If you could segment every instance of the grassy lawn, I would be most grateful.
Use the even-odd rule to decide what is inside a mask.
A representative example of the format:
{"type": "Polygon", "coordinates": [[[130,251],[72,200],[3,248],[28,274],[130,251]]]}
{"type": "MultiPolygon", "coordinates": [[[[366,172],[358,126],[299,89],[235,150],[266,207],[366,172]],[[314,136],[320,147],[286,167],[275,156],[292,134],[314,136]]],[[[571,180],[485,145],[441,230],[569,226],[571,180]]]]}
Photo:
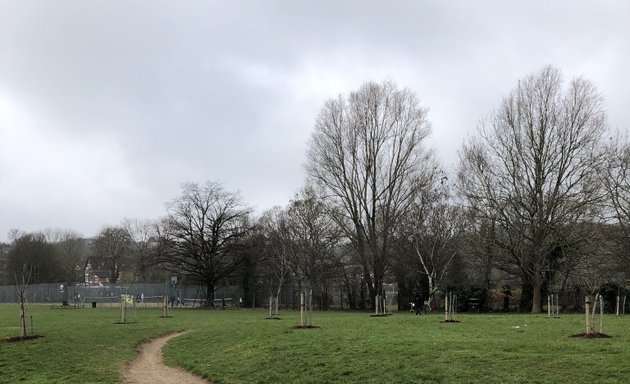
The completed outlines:
{"type": "MultiPolygon", "coordinates": [[[[328,382],[389,383],[624,383],[630,382],[630,315],[620,319],[608,314],[605,321],[605,332],[614,338],[592,340],[576,339],[568,336],[583,331],[583,315],[563,315],[558,319],[549,319],[542,315],[459,315],[461,323],[441,324],[441,315],[421,316],[401,312],[386,318],[372,318],[363,313],[318,312],[312,317],[319,329],[303,330],[291,329],[299,321],[297,312],[283,311],[280,320],[265,320],[265,311],[231,310],[223,311],[173,310],[171,318],[161,319],[159,309],[140,309],[128,315],[134,324],[115,324],[119,314],[115,308],[53,309],[48,306],[31,305],[27,314],[33,316],[35,333],[43,335],[40,339],[10,344],[0,343],[0,383],[115,383],[120,381],[119,368],[135,356],[135,348],[140,342],[175,330],[188,329],[194,331],[173,340],[165,349],[166,363],[182,366],[218,383],[324,383],[328,382]]],[[[17,305],[0,306],[0,339],[17,335],[17,305]]]]}

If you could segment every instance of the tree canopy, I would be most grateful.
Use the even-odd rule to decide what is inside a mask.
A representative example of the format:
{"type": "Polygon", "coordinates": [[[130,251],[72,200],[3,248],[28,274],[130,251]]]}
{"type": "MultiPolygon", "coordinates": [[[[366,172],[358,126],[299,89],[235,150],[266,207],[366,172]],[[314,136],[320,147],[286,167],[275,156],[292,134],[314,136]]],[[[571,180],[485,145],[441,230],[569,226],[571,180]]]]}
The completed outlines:
{"type": "Polygon", "coordinates": [[[489,120],[482,123],[477,137],[470,138],[461,151],[458,175],[459,189],[469,208],[479,217],[492,223],[496,231],[492,234],[494,243],[521,269],[523,281],[532,288],[533,312],[540,312],[542,275],[551,258],[588,237],[588,231],[580,223],[597,221],[602,195],[601,185],[597,177],[604,164],[605,154],[601,149],[601,140],[606,128],[606,117],[601,96],[591,81],[580,78],[574,79],[564,88],[560,71],[549,66],[521,80],[513,91],[505,98],[489,120]]]}
{"type": "Polygon", "coordinates": [[[191,280],[205,285],[207,289],[207,305],[213,306],[215,285],[221,280],[231,276],[240,264],[246,235],[252,230],[249,220],[250,209],[244,205],[239,193],[226,191],[218,182],[208,182],[203,185],[192,183],[184,183],[181,196],[171,201],[167,207],[168,215],[159,226],[159,259],[167,269],[187,277],[191,280]]]}

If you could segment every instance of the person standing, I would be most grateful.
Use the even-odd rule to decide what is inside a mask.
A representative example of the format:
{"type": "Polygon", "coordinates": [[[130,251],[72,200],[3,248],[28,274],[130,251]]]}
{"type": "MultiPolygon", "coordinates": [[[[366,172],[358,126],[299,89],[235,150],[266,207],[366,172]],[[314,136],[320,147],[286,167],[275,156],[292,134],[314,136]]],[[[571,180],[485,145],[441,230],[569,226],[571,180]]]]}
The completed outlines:
{"type": "Polygon", "coordinates": [[[422,296],[420,293],[417,293],[414,298],[413,302],[415,311],[415,315],[420,315],[423,307],[423,303],[422,296]]]}

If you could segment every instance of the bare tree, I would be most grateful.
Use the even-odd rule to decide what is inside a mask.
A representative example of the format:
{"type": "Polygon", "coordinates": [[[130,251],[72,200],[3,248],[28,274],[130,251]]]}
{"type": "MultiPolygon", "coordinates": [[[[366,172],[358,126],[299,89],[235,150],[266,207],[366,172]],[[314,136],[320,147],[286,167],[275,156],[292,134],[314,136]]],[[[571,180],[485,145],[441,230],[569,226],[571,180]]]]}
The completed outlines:
{"type": "Polygon", "coordinates": [[[157,239],[156,222],[149,220],[142,220],[126,218],[122,221],[122,226],[129,234],[131,238],[131,257],[130,264],[132,271],[134,281],[148,282],[156,279],[152,274],[154,268],[158,261],[156,256],[157,246],[157,239]]]}
{"type": "Polygon", "coordinates": [[[608,207],[612,214],[612,219],[618,223],[618,231],[615,231],[619,251],[614,253],[618,256],[619,265],[625,269],[626,279],[628,278],[627,274],[630,273],[630,259],[629,255],[630,245],[630,142],[623,138],[617,137],[615,141],[611,142],[608,149],[610,154],[602,178],[603,185],[605,186],[608,197],[608,207]]]}
{"type": "Polygon", "coordinates": [[[29,282],[35,284],[42,283],[59,282],[61,274],[59,263],[57,250],[54,245],[47,241],[46,236],[42,233],[16,233],[12,242],[12,246],[8,253],[7,268],[9,272],[12,276],[21,275],[25,267],[29,272],[29,282]]]}
{"type": "Polygon", "coordinates": [[[23,264],[19,271],[15,271],[15,288],[18,296],[19,310],[19,337],[24,338],[27,336],[26,319],[26,311],[27,291],[28,287],[31,282],[33,264],[23,264]]]}
{"type": "Polygon", "coordinates": [[[514,268],[512,262],[505,264],[500,250],[495,244],[494,239],[496,231],[494,221],[478,217],[473,213],[466,211],[465,217],[466,223],[466,240],[464,243],[466,255],[467,269],[469,276],[476,286],[480,287],[486,292],[491,289],[499,271],[509,270],[508,275],[515,274],[514,268]]]}
{"type": "Polygon", "coordinates": [[[381,293],[385,274],[390,265],[391,245],[394,230],[402,216],[407,212],[416,188],[422,183],[415,182],[422,177],[425,166],[431,155],[421,147],[430,130],[426,110],[420,106],[416,96],[407,89],[399,89],[394,83],[386,82],[381,84],[367,83],[348,96],[327,101],[319,115],[310,142],[306,169],[311,179],[323,188],[330,211],[345,235],[350,240],[362,264],[363,275],[371,297],[381,293]]]}
{"type": "Polygon", "coordinates": [[[159,258],[163,265],[169,270],[191,278],[205,285],[207,290],[206,305],[213,306],[215,285],[235,272],[241,261],[245,239],[252,229],[249,222],[250,209],[243,204],[239,193],[227,192],[219,183],[209,182],[201,186],[195,183],[186,183],[183,187],[182,195],[168,204],[168,215],[159,226],[159,258]]]}
{"type": "Polygon", "coordinates": [[[423,189],[419,196],[414,199],[414,203],[407,219],[407,223],[403,231],[404,235],[411,243],[416,259],[419,272],[427,277],[429,291],[427,300],[430,306],[435,292],[441,287],[450,265],[454,258],[460,253],[462,236],[464,232],[464,222],[461,208],[456,206],[450,202],[450,194],[446,177],[437,172],[433,178],[433,187],[423,189]]]}
{"type": "Polygon", "coordinates": [[[609,146],[610,154],[606,164],[604,176],[602,180],[606,188],[608,195],[610,206],[613,212],[613,216],[626,233],[630,233],[630,144],[619,138],[609,146]]]}
{"type": "Polygon", "coordinates": [[[580,78],[572,80],[567,88],[563,89],[560,71],[551,67],[547,67],[523,79],[494,113],[489,121],[482,123],[478,137],[470,138],[461,151],[458,178],[459,189],[469,206],[478,217],[492,223],[495,233],[493,240],[497,246],[506,252],[521,271],[524,288],[531,287],[532,312],[540,312],[543,273],[553,253],[572,245],[575,238],[588,239],[588,232],[575,236],[582,226],[577,224],[596,220],[602,197],[601,189],[596,176],[604,162],[604,155],[599,144],[606,128],[602,98],[592,83],[580,78]]]}
{"type": "Polygon", "coordinates": [[[290,258],[291,248],[291,242],[286,211],[279,207],[275,207],[264,212],[259,220],[259,225],[265,238],[265,263],[269,266],[268,270],[273,277],[271,285],[272,292],[275,287],[276,306],[276,313],[278,310],[278,304],[279,298],[283,285],[290,273],[291,269],[290,258]]]}
{"type": "Polygon", "coordinates": [[[115,283],[120,279],[121,273],[128,265],[131,252],[132,242],[131,234],[122,226],[111,226],[103,229],[98,235],[94,242],[94,259],[97,269],[104,270],[111,283],[115,283]]]}
{"type": "Polygon", "coordinates": [[[306,187],[289,205],[287,209],[287,227],[289,236],[290,254],[289,262],[293,272],[300,282],[301,286],[307,293],[314,288],[320,297],[320,308],[328,309],[328,290],[331,278],[335,275],[334,271],[339,268],[341,263],[339,259],[337,250],[341,235],[339,227],[333,219],[328,215],[327,208],[324,203],[311,187],[306,187]]]}
{"type": "Polygon", "coordinates": [[[69,284],[73,284],[79,282],[83,282],[84,278],[84,272],[88,262],[87,251],[85,243],[79,234],[70,230],[58,231],[54,239],[54,244],[57,249],[62,277],[63,281],[69,284]]]}

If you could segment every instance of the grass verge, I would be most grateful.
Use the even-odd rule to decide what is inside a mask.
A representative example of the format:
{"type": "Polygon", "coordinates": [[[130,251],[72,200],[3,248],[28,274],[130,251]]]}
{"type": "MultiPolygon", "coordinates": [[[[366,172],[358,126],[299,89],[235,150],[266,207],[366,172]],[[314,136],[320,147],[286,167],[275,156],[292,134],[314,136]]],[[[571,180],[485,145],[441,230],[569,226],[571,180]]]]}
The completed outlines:
{"type": "MultiPolygon", "coordinates": [[[[34,340],[0,345],[0,383],[115,383],[120,381],[119,368],[134,357],[136,346],[145,340],[177,330],[186,329],[194,330],[171,341],[164,349],[166,363],[181,366],[218,383],[448,383],[626,383],[630,374],[630,317],[607,316],[604,329],[611,339],[583,339],[570,336],[583,331],[583,315],[563,315],[558,319],[549,319],[542,315],[460,315],[457,323],[440,323],[440,315],[416,316],[406,313],[398,313],[391,317],[371,318],[367,313],[319,312],[312,316],[317,329],[295,329],[298,319],[297,312],[284,311],[278,321],[266,321],[266,311],[231,310],[222,311],[174,310],[171,318],[161,318],[159,309],[140,309],[129,314],[133,324],[115,324],[119,315],[115,308],[88,308],[80,310],[51,310],[49,306],[30,305],[27,315],[33,315],[35,333],[45,337],[34,340]]],[[[0,339],[17,335],[17,305],[0,305],[0,339]]]]}

